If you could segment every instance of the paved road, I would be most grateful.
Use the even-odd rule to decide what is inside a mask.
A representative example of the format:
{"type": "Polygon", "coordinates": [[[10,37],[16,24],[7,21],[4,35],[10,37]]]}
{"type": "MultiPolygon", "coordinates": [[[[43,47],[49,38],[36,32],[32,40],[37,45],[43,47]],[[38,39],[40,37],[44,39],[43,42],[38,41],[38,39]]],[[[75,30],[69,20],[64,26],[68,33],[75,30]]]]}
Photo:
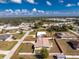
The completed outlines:
{"type": "Polygon", "coordinates": [[[69,31],[71,32],[78,36],[79,36],[79,34],[77,32],[70,30],[69,31]]]}
{"type": "Polygon", "coordinates": [[[26,37],[31,31],[27,31],[26,33],[18,42],[11,50],[4,58],[5,59],[10,59],[13,55],[17,49],[21,44],[26,37]]]}

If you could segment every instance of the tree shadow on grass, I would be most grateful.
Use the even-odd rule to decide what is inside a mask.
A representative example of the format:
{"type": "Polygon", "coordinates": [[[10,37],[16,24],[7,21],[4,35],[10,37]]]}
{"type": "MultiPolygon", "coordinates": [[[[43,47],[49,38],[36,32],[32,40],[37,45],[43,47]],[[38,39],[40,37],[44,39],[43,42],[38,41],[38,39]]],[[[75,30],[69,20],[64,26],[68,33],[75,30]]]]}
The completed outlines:
{"type": "Polygon", "coordinates": [[[41,55],[36,55],[34,56],[38,59],[43,59],[41,55]]]}
{"type": "Polygon", "coordinates": [[[57,59],[57,57],[55,56],[52,57],[55,59],[57,59]]]}

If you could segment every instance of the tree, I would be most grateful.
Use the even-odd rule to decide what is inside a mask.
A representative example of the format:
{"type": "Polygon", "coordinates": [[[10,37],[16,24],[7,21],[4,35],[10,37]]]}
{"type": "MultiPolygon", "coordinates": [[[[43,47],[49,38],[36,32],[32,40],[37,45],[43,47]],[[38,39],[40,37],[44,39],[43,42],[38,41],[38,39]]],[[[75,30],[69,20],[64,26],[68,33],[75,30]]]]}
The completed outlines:
{"type": "Polygon", "coordinates": [[[21,31],[20,34],[23,34],[23,31],[21,31]]]}
{"type": "Polygon", "coordinates": [[[25,59],[22,57],[18,58],[21,59],[25,59]]]}
{"type": "Polygon", "coordinates": [[[73,30],[73,26],[71,25],[67,27],[71,30],[73,30]]]}
{"type": "Polygon", "coordinates": [[[42,58],[48,58],[49,54],[47,49],[46,48],[42,48],[40,52],[42,58]]]}

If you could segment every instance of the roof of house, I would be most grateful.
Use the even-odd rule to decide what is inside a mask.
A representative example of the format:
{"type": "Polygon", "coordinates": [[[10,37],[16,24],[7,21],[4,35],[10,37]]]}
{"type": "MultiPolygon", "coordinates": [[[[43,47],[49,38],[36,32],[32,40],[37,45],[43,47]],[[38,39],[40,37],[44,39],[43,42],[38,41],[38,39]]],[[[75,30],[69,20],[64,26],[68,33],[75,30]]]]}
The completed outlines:
{"type": "Polygon", "coordinates": [[[0,40],[5,40],[9,37],[11,36],[8,34],[3,34],[5,35],[0,35],[0,40]]]}
{"type": "Polygon", "coordinates": [[[79,48],[79,41],[70,41],[73,45],[75,48],[79,48]]]}
{"type": "Polygon", "coordinates": [[[9,27],[3,28],[6,30],[8,30],[19,29],[19,27],[17,27],[11,26],[13,27],[9,27]]]}
{"type": "Polygon", "coordinates": [[[42,47],[50,47],[50,44],[48,39],[43,37],[39,37],[41,38],[37,38],[37,42],[35,43],[35,47],[39,48],[42,47]]]}
{"type": "Polygon", "coordinates": [[[46,32],[42,31],[38,32],[37,31],[37,36],[47,35],[46,34],[46,32]]]}

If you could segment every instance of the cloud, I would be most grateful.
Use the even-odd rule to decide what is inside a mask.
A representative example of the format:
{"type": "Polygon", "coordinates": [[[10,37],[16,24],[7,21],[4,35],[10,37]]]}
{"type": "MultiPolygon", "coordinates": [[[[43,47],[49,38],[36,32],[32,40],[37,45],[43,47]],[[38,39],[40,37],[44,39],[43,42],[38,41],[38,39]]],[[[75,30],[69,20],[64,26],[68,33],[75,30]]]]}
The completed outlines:
{"type": "Polygon", "coordinates": [[[77,6],[79,6],[79,2],[78,1],[77,6]]]}
{"type": "Polygon", "coordinates": [[[37,11],[40,13],[44,13],[46,11],[40,10],[37,11]]]}
{"type": "Polygon", "coordinates": [[[66,5],[66,7],[77,6],[74,4],[70,4],[70,3],[66,5]]]}
{"type": "Polygon", "coordinates": [[[33,0],[28,0],[26,1],[32,4],[38,4],[33,0]]]}
{"type": "Polygon", "coordinates": [[[74,15],[77,16],[79,15],[79,12],[77,11],[70,11],[72,12],[66,11],[67,12],[61,11],[49,11],[39,10],[35,8],[34,8],[30,11],[26,9],[15,9],[17,10],[8,9],[1,11],[0,12],[0,17],[11,17],[24,16],[52,16],[50,15],[55,16],[69,16],[67,15],[72,16],[74,15]]]}
{"type": "Polygon", "coordinates": [[[5,12],[12,13],[13,13],[13,10],[11,9],[6,9],[5,12]]]}
{"type": "Polygon", "coordinates": [[[32,11],[35,12],[38,10],[35,8],[33,8],[32,11]]]}
{"type": "Polygon", "coordinates": [[[6,3],[6,1],[4,0],[0,0],[0,3],[6,3]]]}
{"type": "Polygon", "coordinates": [[[59,0],[60,3],[64,3],[64,0],[59,0]]]}
{"type": "Polygon", "coordinates": [[[12,2],[17,3],[22,3],[22,0],[11,0],[12,2]]]}
{"type": "Polygon", "coordinates": [[[53,4],[51,2],[47,1],[46,0],[47,5],[51,6],[53,4]]]}

